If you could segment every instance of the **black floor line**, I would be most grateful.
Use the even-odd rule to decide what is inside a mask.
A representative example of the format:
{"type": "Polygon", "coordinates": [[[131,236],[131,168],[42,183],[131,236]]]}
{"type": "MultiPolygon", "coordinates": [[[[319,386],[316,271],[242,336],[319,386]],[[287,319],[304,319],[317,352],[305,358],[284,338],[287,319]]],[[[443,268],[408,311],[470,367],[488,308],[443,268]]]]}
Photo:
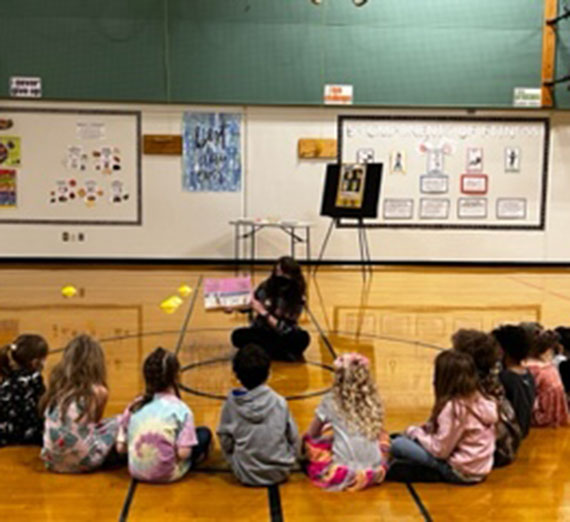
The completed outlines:
{"type": "Polygon", "coordinates": [[[320,326],[320,325],[313,314],[308,306],[306,304],[305,308],[311,319],[313,323],[317,329],[322,339],[329,351],[334,361],[338,357],[329,339],[320,326]]]}
{"type": "Polygon", "coordinates": [[[284,520],[282,510],[280,494],[279,487],[278,485],[273,485],[268,487],[268,496],[270,515],[270,522],[283,522],[284,520]]]}
{"type": "Polygon", "coordinates": [[[194,308],[195,304],[199,291],[200,286],[202,281],[202,276],[200,276],[194,290],[190,304],[182,326],[180,330],[180,334],[175,349],[175,354],[178,355],[182,347],[183,342],[187,332],[187,327],[194,308]]]}
{"type": "Polygon", "coordinates": [[[126,522],[128,518],[130,508],[135,492],[138,482],[136,479],[131,479],[129,487],[119,518],[119,522],[126,522]]]}
{"type": "Polygon", "coordinates": [[[426,522],[433,522],[430,513],[424,505],[422,501],[412,484],[406,483],[407,488],[418,508],[423,517],[426,522]]]}

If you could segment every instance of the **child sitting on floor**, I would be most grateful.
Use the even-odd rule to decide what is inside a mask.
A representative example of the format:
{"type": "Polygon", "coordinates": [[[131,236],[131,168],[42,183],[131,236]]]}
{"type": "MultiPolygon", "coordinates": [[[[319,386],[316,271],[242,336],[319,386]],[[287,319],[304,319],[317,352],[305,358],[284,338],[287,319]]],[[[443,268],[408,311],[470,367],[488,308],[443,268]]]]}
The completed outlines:
{"type": "Polygon", "coordinates": [[[458,351],[470,355],[474,360],[481,387],[486,396],[494,399],[498,405],[499,420],[496,427],[496,446],[494,456],[494,467],[501,467],[509,464],[514,461],[522,438],[521,430],[513,407],[506,396],[505,390],[499,378],[500,363],[499,365],[500,353],[499,346],[496,339],[492,335],[473,329],[460,329],[452,337],[453,348],[458,351]]]}
{"type": "Polygon", "coordinates": [[[531,423],[532,411],[535,398],[535,383],[532,374],[522,365],[522,361],[528,356],[530,346],[524,329],[519,326],[511,325],[505,325],[495,329],[492,333],[499,343],[503,351],[503,370],[498,374],[504,387],[506,396],[514,408],[521,431],[522,439],[528,435],[531,423]]]}
{"type": "Polygon", "coordinates": [[[492,469],[495,446],[495,425],[498,419],[497,405],[494,400],[486,398],[480,391],[478,378],[474,362],[469,355],[452,350],[448,350],[439,354],[435,361],[434,390],[436,399],[430,418],[427,423],[421,426],[412,426],[407,429],[404,436],[398,436],[392,442],[392,455],[411,469],[406,481],[410,482],[432,480],[434,470],[441,480],[459,484],[473,484],[483,481],[492,469]]]}
{"type": "Polygon", "coordinates": [[[531,422],[532,426],[543,427],[553,427],[564,426],[568,424],[568,406],[562,381],[559,373],[552,361],[552,356],[559,342],[559,336],[554,331],[544,330],[534,337],[530,337],[531,343],[529,357],[524,361],[524,365],[534,377],[536,389],[536,397],[533,409],[531,422]]]}
{"type": "Polygon", "coordinates": [[[315,412],[315,416],[304,438],[304,449],[308,461],[306,469],[311,481],[317,486],[331,491],[348,490],[358,490],[381,483],[385,479],[388,466],[390,441],[383,424],[384,418],[382,402],[370,373],[368,359],[358,353],[350,353],[337,358],[334,363],[335,375],[332,390],[325,396],[315,412]]]}
{"type": "Polygon", "coordinates": [[[42,444],[43,420],[39,413],[39,401],[45,391],[45,387],[41,373],[48,351],[48,346],[43,337],[36,335],[20,335],[13,343],[0,348],[0,447],[12,444],[42,444]]]}
{"type": "Polygon", "coordinates": [[[239,350],[233,360],[233,372],[245,388],[233,389],[229,394],[222,410],[221,419],[217,431],[223,453],[237,478],[244,484],[254,486],[267,486],[285,481],[296,462],[298,439],[297,427],[290,413],[286,400],[265,384],[269,374],[270,364],[270,357],[260,346],[249,344],[239,350]]]}
{"type": "Polygon", "coordinates": [[[99,344],[86,334],[73,339],[65,348],[62,360],[53,368],[49,380],[48,390],[41,402],[41,411],[45,412],[45,427],[41,456],[50,471],[65,473],[78,473],[92,471],[102,466],[113,450],[118,429],[118,418],[102,419],[108,396],[108,390],[106,382],[106,368],[104,354],[99,344]]]}
{"type": "Polygon", "coordinates": [[[562,380],[567,398],[570,398],[570,328],[561,326],[560,326],[555,329],[560,338],[560,343],[563,351],[556,357],[554,362],[557,366],[562,380]]]}
{"type": "Polygon", "coordinates": [[[128,452],[129,471],[132,477],[142,481],[159,483],[170,482],[180,479],[193,467],[207,455],[211,441],[211,431],[205,427],[194,428],[193,413],[181,399],[177,385],[180,367],[177,357],[159,346],[146,359],[143,367],[146,389],[144,396],[137,399],[125,410],[121,420],[121,425],[117,439],[117,452],[122,453],[128,452]]]}

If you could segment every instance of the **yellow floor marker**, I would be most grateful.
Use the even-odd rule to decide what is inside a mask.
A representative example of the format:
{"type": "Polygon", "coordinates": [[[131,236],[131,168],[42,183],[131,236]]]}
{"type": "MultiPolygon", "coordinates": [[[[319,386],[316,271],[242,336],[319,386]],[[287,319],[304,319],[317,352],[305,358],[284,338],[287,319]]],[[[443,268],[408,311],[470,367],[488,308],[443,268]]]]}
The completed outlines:
{"type": "Polygon", "coordinates": [[[174,313],[183,302],[183,300],[179,296],[175,295],[168,298],[161,302],[160,306],[162,310],[166,313],[174,313]]]}
{"type": "Polygon", "coordinates": [[[73,297],[77,294],[77,290],[74,286],[70,285],[65,285],[61,290],[62,295],[67,298],[69,298],[73,297]]]}
{"type": "Polygon", "coordinates": [[[192,289],[190,286],[183,284],[185,285],[180,286],[178,289],[179,294],[183,297],[187,297],[192,293],[192,289]]]}

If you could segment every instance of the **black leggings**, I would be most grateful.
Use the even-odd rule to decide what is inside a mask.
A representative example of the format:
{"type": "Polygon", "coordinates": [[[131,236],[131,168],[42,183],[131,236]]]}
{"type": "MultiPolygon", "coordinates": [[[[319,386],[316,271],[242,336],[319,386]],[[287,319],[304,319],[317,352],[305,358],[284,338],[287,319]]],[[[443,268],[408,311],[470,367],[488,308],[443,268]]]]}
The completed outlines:
{"type": "Polygon", "coordinates": [[[299,328],[296,328],[286,334],[280,334],[273,330],[252,326],[237,329],[232,332],[231,339],[233,345],[239,349],[250,343],[259,345],[266,351],[272,360],[289,361],[291,362],[303,360],[303,354],[310,342],[310,335],[305,331],[299,328]]]}

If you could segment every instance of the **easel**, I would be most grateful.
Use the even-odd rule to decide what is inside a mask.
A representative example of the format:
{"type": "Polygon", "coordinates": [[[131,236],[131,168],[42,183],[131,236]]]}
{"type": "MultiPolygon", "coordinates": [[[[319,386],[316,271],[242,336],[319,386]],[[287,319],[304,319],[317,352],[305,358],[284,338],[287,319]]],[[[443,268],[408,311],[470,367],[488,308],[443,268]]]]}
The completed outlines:
{"type": "MultiPolygon", "coordinates": [[[[322,244],[315,268],[313,272],[313,276],[316,274],[323,258],[325,250],[331,235],[334,228],[356,228],[358,231],[358,238],[363,281],[365,281],[368,274],[372,277],[373,272],[371,262],[370,250],[366,230],[366,226],[362,218],[353,218],[352,219],[356,219],[356,223],[352,223],[342,222],[343,218],[337,218],[331,218],[331,222],[322,244]]],[[[351,219],[351,218],[344,218],[345,219],[351,219]]]]}

